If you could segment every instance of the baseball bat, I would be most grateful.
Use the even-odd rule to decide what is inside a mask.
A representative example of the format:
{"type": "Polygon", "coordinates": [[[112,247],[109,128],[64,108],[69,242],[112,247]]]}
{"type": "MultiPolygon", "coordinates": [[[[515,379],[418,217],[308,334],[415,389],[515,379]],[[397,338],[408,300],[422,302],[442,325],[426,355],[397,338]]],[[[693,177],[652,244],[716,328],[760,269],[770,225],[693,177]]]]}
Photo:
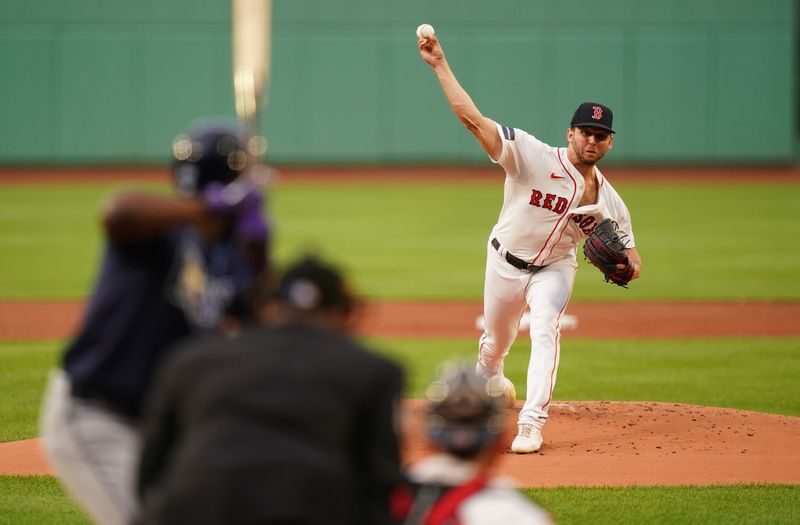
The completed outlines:
{"type": "Polygon", "coordinates": [[[266,152],[266,138],[262,135],[260,127],[260,115],[267,103],[270,72],[271,50],[271,34],[272,0],[232,0],[232,52],[234,97],[236,114],[247,135],[248,150],[259,160],[266,152]]]}

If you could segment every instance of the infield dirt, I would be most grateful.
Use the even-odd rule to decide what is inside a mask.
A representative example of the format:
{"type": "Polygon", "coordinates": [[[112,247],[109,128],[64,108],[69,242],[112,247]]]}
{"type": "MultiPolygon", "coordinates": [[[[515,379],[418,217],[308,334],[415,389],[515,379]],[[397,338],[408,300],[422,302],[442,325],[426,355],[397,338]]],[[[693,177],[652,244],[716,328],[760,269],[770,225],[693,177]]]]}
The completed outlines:
{"type": "MultiPolygon", "coordinates": [[[[571,303],[565,313],[577,318],[577,327],[564,329],[564,336],[570,338],[657,338],[661,339],[695,337],[800,337],[800,303],[782,302],[706,302],[628,302],[624,303],[571,303]]],[[[476,326],[476,319],[483,313],[480,302],[373,302],[365,303],[359,325],[360,335],[395,338],[477,338],[480,334],[476,326]]],[[[0,340],[41,339],[59,339],[71,336],[77,328],[84,308],[82,301],[0,301],[0,340]]]]}

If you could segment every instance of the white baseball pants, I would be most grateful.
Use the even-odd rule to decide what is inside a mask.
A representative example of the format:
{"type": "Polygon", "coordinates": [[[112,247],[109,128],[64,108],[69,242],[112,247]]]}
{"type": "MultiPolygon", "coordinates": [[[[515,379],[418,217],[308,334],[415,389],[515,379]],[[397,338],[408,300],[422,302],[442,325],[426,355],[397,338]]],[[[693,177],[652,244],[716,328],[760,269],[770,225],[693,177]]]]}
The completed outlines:
{"type": "Polygon", "coordinates": [[[519,416],[518,423],[529,423],[540,429],[545,425],[556,381],[560,352],[560,321],[568,302],[573,287],[577,263],[574,258],[565,258],[549,265],[534,274],[517,268],[508,263],[491,244],[487,244],[487,259],[484,294],[484,317],[485,329],[479,341],[478,370],[488,377],[503,373],[504,360],[518,333],[520,319],[528,305],[531,311],[530,322],[531,351],[527,374],[526,400],[519,416]]]}

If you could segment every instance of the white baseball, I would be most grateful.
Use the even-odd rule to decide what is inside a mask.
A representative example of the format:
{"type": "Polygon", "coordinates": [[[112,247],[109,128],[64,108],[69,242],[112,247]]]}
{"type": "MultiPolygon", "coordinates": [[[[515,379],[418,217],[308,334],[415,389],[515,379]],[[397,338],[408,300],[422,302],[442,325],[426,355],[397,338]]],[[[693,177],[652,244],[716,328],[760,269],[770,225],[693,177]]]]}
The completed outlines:
{"type": "Polygon", "coordinates": [[[429,38],[435,35],[434,28],[429,24],[422,24],[417,27],[416,32],[418,39],[422,39],[429,38]]]}

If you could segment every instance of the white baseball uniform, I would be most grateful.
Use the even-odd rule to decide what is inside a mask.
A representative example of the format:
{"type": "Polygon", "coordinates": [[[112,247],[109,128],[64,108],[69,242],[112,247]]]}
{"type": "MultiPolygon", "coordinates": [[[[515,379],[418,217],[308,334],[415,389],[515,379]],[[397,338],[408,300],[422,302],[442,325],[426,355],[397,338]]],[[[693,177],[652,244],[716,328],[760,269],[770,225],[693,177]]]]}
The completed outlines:
{"type": "Polygon", "coordinates": [[[497,224],[493,228],[488,242],[484,297],[484,332],[479,341],[478,370],[487,376],[503,374],[503,361],[516,337],[520,319],[527,305],[530,309],[530,332],[532,347],[528,369],[526,400],[519,417],[519,423],[530,423],[541,430],[546,421],[559,361],[560,320],[569,300],[577,266],[576,246],[606,217],[617,222],[629,248],[635,247],[629,212],[622,199],[596,167],[598,197],[596,203],[579,206],[584,190],[584,178],[567,158],[567,149],[549,146],[522,130],[497,125],[502,141],[502,153],[496,161],[506,172],[504,200],[497,224]],[[520,269],[507,260],[507,254],[540,268],[520,269]]]}

